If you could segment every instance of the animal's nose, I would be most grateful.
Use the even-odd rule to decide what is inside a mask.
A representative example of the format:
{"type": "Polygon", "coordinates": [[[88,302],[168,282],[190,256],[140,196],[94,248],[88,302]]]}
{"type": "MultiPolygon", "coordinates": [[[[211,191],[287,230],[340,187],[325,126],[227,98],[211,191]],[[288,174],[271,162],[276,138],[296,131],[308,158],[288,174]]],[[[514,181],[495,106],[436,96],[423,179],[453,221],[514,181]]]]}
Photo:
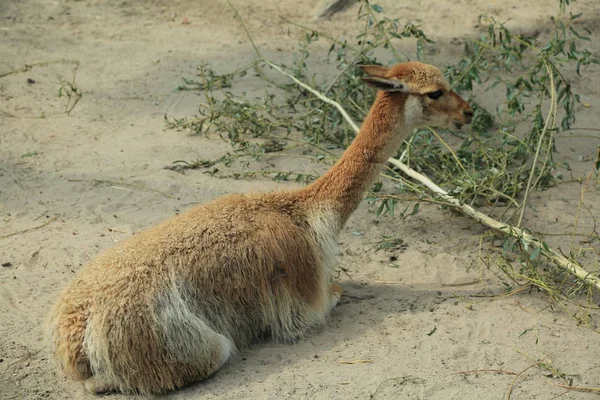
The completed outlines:
{"type": "Polygon", "coordinates": [[[470,123],[474,114],[473,110],[470,108],[467,109],[463,111],[463,115],[468,124],[469,123],[470,123]]]}

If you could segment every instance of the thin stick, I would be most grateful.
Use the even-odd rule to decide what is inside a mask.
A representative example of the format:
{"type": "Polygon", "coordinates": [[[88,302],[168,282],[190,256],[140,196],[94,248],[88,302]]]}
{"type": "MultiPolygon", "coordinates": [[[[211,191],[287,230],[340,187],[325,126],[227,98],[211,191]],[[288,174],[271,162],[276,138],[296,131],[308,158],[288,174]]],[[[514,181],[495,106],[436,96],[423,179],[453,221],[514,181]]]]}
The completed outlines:
{"type": "Polygon", "coordinates": [[[430,127],[428,127],[429,131],[442,143],[451,154],[458,165],[463,172],[465,176],[465,178],[471,180],[471,178],[469,174],[464,167],[462,163],[456,153],[437,132],[437,131],[430,127]]]}
{"type": "Polygon", "coordinates": [[[352,128],[354,130],[358,132],[360,128],[356,124],[347,113],[343,107],[338,103],[331,99],[330,99],[311,87],[298,80],[298,79],[283,70],[278,66],[265,59],[261,60],[276,70],[280,73],[286,76],[295,82],[296,84],[309,91],[318,98],[322,101],[326,103],[335,107],[340,113],[352,128]]]}
{"type": "Polygon", "coordinates": [[[460,371],[452,374],[452,375],[463,374],[468,374],[484,372],[492,372],[505,374],[510,375],[517,375],[517,373],[509,371],[496,369],[482,369],[478,370],[460,371]]]}
{"type": "MultiPolygon", "coordinates": [[[[577,130],[594,131],[600,131],[600,128],[596,128],[580,127],[573,127],[569,129],[572,130],[577,130]]],[[[596,137],[598,136],[594,136],[592,137],[596,137]]]]}
{"type": "Polygon", "coordinates": [[[13,74],[22,73],[26,72],[30,70],[34,67],[40,67],[49,65],[54,64],[74,64],[79,67],[80,62],[75,60],[61,59],[59,60],[33,63],[31,64],[26,64],[21,68],[6,72],[0,74],[0,78],[2,78],[13,74]]]}
{"type": "Polygon", "coordinates": [[[451,89],[454,89],[456,85],[458,85],[470,71],[477,63],[483,55],[486,49],[484,46],[477,56],[473,61],[465,70],[458,79],[454,80],[453,84],[451,85],[451,89]]]}
{"type": "Polygon", "coordinates": [[[252,38],[243,20],[237,10],[232,4],[230,0],[226,0],[229,6],[233,11],[236,17],[240,23],[250,41],[253,48],[256,53],[260,59],[264,59],[263,58],[257,47],[252,39],[252,38]]]}
{"type": "Polygon", "coordinates": [[[581,188],[580,198],[574,220],[573,227],[573,231],[571,237],[571,243],[569,253],[571,254],[574,248],[575,243],[575,239],[578,227],[580,211],[584,203],[584,199],[586,191],[593,173],[593,171],[590,171],[585,182],[581,188]]]}
{"type": "MultiPolygon", "coordinates": [[[[407,175],[424,185],[436,195],[443,199],[451,206],[480,223],[501,232],[522,240],[534,247],[540,249],[540,253],[568,271],[579,279],[593,286],[600,291],[600,279],[584,269],[577,263],[568,259],[561,254],[551,249],[543,242],[537,238],[519,228],[498,221],[478,211],[469,205],[461,203],[460,201],[438,186],[426,176],[419,173],[396,159],[390,158],[388,161],[407,175]]],[[[297,84],[311,93],[324,102],[337,108],[349,125],[353,128],[355,132],[359,132],[359,127],[345,111],[341,105],[335,101],[326,97],[318,91],[300,81],[274,64],[266,60],[262,60],[282,74],[290,78],[297,84]]]]}
{"type": "Polygon", "coordinates": [[[44,223],[35,227],[30,228],[23,230],[0,236],[0,239],[2,239],[14,236],[20,234],[39,229],[48,225],[54,221],[58,218],[58,216],[54,216],[48,220],[44,223]]]}
{"type": "MultiPolygon", "coordinates": [[[[600,136],[598,135],[569,135],[567,136],[557,136],[556,139],[568,139],[579,138],[583,138],[600,139],[600,136]]],[[[576,128],[571,128],[574,129],[576,128]]]]}
{"type": "MultiPolygon", "coordinates": [[[[520,227],[526,210],[528,198],[531,191],[534,187],[532,187],[532,183],[535,170],[541,147],[542,147],[543,140],[548,130],[549,124],[551,117],[555,112],[556,100],[556,94],[554,84],[554,71],[550,68],[546,62],[544,62],[545,65],[550,78],[551,101],[550,106],[542,132],[540,134],[529,177],[521,207],[520,214],[516,226],[520,227]]],[[[540,173],[540,176],[543,172],[543,167],[540,173]]]]}
{"type": "Polygon", "coordinates": [[[366,363],[370,363],[374,362],[372,360],[364,359],[361,359],[357,360],[351,360],[345,361],[347,360],[342,360],[338,361],[338,363],[343,364],[351,364],[349,365],[358,364],[366,363]]]}
{"type": "MultiPolygon", "coordinates": [[[[318,32],[319,36],[323,37],[332,42],[338,45],[343,46],[356,52],[358,51],[358,48],[349,43],[341,41],[323,32],[318,32]]],[[[293,25],[306,31],[311,32],[317,32],[313,29],[299,23],[295,21],[288,19],[281,15],[281,19],[288,24],[293,25]]]]}
{"type": "Polygon", "coordinates": [[[578,391],[583,392],[593,392],[600,393],[600,387],[586,387],[572,386],[560,384],[554,384],[554,385],[565,389],[578,391]]]}
{"type": "Polygon", "coordinates": [[[506,400],[510,400],[511,395],[514,388],[520,376],[527,371],[532,368],[539,365],[540,363],[541,362],[536,362],[517,374],[511,385],[508,390],[506,400]]]}
{"type": "Polygon", "coordinates": [[[174,198],[170,195],[169,194],[159,190],[148,187],[143,185],[131,183],[116,181],[105,180],[89,179],[91,180],[83,179],[67,179],[68,182],[85,182],[104,183],[114,185],[120,185],[132,187],[144,190],[151,191],[158,193],[168,198],[174,198]]]}

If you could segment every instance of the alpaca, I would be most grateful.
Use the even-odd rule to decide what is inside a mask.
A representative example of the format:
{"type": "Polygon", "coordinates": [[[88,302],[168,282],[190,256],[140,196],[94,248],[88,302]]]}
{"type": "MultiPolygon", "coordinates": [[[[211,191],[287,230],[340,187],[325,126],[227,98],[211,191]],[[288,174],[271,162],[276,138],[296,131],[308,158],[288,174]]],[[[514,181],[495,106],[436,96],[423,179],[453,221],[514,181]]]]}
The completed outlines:
{"type": "Polygon", "coordinates": [[[331,281],[330,271],[334,262],[338,234],[387,160],[415,127],[461,125],[470,123],[473,113],[468,104],[452,91],[438,69],[427,64],[408,62],[388,68],[381,66],[362,66],[365,83],[378,89],[377,97],[356,138],[332,168],[312,184],[294,191],[257,194],[234,194],[203,204],[138,234],[108,250],[82,269],[63,291],[50,313],[46,325],[46,334],[58,363],[67,377],[83,381],[86,389],[94,394],[112,391],[143,394],[162,393],[205,379],[216,373],[231,356],[252,343],[267,337],[279,341],[293,341],[303,336],[308,329],[322,323],[341,297],[343,288],[331,281]]]}

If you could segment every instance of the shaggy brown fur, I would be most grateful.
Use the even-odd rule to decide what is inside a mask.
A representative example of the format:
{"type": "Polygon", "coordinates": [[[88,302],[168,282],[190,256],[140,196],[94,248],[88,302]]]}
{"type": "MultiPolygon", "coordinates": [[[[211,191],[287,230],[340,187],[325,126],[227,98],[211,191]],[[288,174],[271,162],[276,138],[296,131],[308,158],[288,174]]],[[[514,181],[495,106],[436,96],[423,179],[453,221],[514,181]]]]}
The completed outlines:
{"type": "Polygon", "coordinates": [[[404,63],[390,69],[375,66],[363,67],[368,76],[365,81],[381,90],[358,136],[333,168],[311,185],[298,191],[250,195],[230,195],[200,206],[138,234],[104,253],[84,268],[64,290],[50,313],[47,325],[47,336],[59,364],[67,376],[77,380],[86,380],[85,388],[95,393],[113,390],[142,393],[161,393],[204,379],[215,373],[235,351],[267,336],[276,340],[290,341],[300,337],[311,327],[321,323],[342,294],[341,286],[331,283],[330,270],[335,258],[337,235],[386,161],[415,126],[469,123],[472,112],[467,104],[449,89],[438,69],[421,63],[404,63]],[[444,94],[432,100],[426,94],[441,90],[444,94]]]}

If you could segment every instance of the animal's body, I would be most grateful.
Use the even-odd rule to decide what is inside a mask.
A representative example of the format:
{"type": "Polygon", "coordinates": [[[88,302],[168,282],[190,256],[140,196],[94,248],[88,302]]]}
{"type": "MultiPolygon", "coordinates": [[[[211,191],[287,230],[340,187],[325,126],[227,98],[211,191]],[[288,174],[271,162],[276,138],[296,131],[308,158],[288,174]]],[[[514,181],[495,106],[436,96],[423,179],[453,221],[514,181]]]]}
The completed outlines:
{"type": "Polygon", "coordinates": [[[384,164],[415,126],[469,123],[472,112],[466,103],[451,91],[438,70],[425,64],[405,62],[390,69],[377,66],[363,67],[368,76],[365,81],[381,90],[358,136],[332,169],[311,185],[295,191],[245,195],[230,195],[202,205],[138,234],[110,249],[83,268],[61,294],[48,319],[47,336],[61,369],[71,378],[85,381],[86,389],[95,393],[114,390],[143,393],[161,393],[207,378],[216,372],[234,352],[266,337],[289,342],[300,337],[311,327],[321,323],[342,294],[341,286],[331,282],[330,270],[335,259],[337,236],[384,164]]]}

